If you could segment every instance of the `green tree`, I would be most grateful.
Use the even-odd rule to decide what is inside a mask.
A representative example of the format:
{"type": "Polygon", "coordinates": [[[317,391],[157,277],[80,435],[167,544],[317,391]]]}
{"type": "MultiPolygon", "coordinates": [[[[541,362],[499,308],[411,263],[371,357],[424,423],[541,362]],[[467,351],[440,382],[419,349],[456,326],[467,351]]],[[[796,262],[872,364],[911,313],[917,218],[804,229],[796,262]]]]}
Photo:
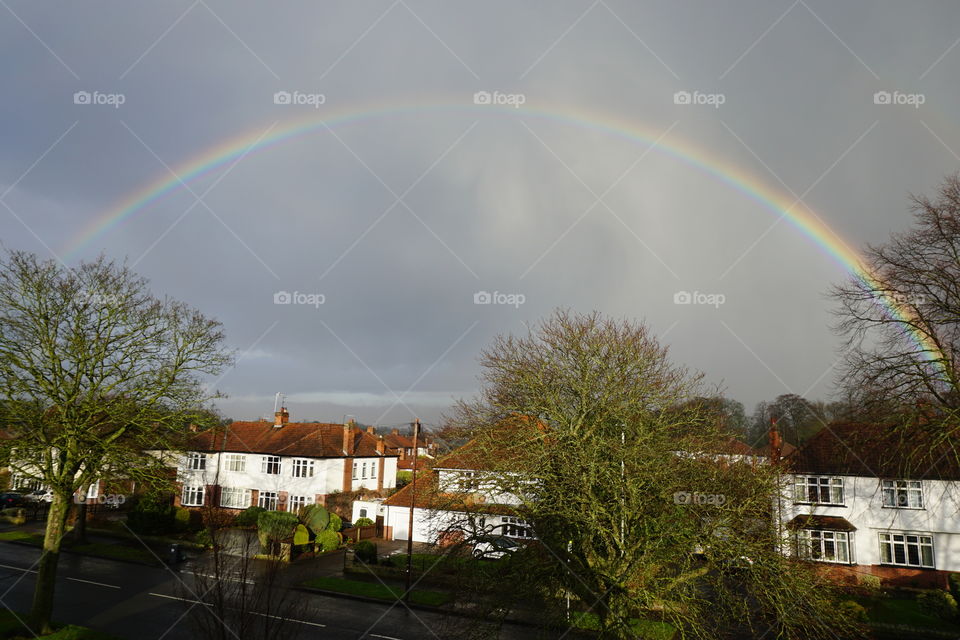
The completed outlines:
{"type": "Polygon", "coordinates": [[[127,478],[143,483],[169,481],[167,462],[146,451],[175,449],[189,433],[189,424],[207,421],[212,414],[204,409],[216,394],[203,386],[202,378],[219,374],[233,359],[224,348],[220,324],[184,304],[152,296],[145,281],[125,267],[102,258],[71,269],[24,252],[9,252],[0,265],[0,419],[9,437],[0,442],[0,450],[14,471],[38,479],[51,488],[53,494],[38,571],[31,617],[38,632],[49,632],[57,566],[71,499],[100,478],[127,478]]]}
{"type": "Polygon", "coordinates": [[[512,495],[520,502],[497,505],[532,523],[539,543],[519,552],[496,575],[497,604],[535,601],[542,618],[563,623],[565,595],[597,617],[602,637],[636,637],[633,619],[653,615],[667,620],[689,638],[755,637],[834,638],[850,629],[833,608],[833,591],[803,564],[784,557],[769,511],[780,485],[778,469],[766,463],[725,456],[730,434],[719,427],[700,400],[700,376],[670,362],[667,351],[642,324],[558,311],[524,337],[501,336],[481,355],[483,390],[477,402],[460,402],[453,423],[474,434],[469,456],[484,463],[485,473],[472,490],[485,495],[471,501],[478,515],[489,511],[497,496],[512,495]]]}

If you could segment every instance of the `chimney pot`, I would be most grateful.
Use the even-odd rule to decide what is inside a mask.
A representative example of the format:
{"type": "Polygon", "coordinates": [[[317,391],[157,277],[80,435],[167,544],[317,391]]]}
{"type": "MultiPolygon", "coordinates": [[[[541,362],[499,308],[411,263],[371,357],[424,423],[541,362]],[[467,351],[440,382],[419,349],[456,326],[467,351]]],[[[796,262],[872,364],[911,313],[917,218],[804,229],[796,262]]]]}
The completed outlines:
{"type": "Polygon", "coordinates": [[[371,426],[368,426],[366,430],[368,432],[367,433],[375,435],[375,427],[371,426]]]}
{"type": "Polygon", "coordinates": [[[275,416],[274,427],[280,427],[288,423],[289,419],[289,414],[285,407],[281,407],[281,411],[275,412],[275,416]]]}
{"type": "Polygon", "coordinates": [[[395,428],[391,430],[391,434],[394,435],[399,435],[399,429],[397,428],[395,428]]]}

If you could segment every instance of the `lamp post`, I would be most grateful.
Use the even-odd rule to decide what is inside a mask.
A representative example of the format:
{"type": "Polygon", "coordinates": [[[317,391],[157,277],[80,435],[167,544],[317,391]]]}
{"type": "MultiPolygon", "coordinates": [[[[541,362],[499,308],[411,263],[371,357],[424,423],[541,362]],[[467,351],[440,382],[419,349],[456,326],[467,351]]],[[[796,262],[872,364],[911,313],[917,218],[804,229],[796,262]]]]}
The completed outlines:
{"type": "Polygon", "coordinates": [[[406,586],[404,594],[404,600],[409,603],[409,595],[411,587],[412,569],[412,552],[415,502],[416,496],[417,463],[418,439],[420,427],[420,421],[418,417],[413,424],[413,455],[410,504],[408,526],[407,557],[406,580],[406,586]]]}

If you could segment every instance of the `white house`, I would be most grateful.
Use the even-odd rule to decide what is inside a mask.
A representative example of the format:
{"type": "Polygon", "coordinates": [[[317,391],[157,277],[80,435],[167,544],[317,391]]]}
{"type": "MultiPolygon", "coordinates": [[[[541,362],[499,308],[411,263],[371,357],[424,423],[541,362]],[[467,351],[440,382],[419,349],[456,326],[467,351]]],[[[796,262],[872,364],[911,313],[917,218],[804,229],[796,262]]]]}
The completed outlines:
{"type": "MultiPolygon", "coordinates": [[[[396,540],[407,540],[411,505],[414,511],[413,540],[417,542],[439,543],[459,537],[487,533],[521,539],[534,538],[532,526],[522,518],[521,500],[514,494],[504,491],[502,475],[495,482],[489,467],[484,461],[485,454],[474,440],[452,453],[438,460],[431,469],[418,470],[416,495],[409,484],[377,506],[384,520],[384,537],[396,540]]],[[[355,504],[354,515],[373,505],[355,504]]]]}
{"type": "Polygon", "coordinates": [[[785,495],[780,508],[780,520],[792,544],[792,552],[831,566],[837,576],[855,580],[858,574],[871,574],[890,584],[946,586],[946,573],[960,571],[960,466],[947,445],[939,445],[920,431],[908,437],[883,426],[859,424],[834,424],[825,428],[784,461],[787,470],[785,495]]]}
{"type": "Polygon", "coordinates": [[[177,504],[188,507],[217,506],[232,509],[242,509],[255,505],[274,510],[295,510],[307,504],[324,503],[327,495],[336,491],[348,492],[360,489],[381,490],[395,487],[398,455],[386,453],[382,437],[375,436],[372,427],[365,431],[356,427],[352,421],[345,424],[317,423],[290,423],[288,412],[284,409],[276,413],[274,422],[237,422],[197,434],[180,460],[178,467],[179,496],[177,504]]]}

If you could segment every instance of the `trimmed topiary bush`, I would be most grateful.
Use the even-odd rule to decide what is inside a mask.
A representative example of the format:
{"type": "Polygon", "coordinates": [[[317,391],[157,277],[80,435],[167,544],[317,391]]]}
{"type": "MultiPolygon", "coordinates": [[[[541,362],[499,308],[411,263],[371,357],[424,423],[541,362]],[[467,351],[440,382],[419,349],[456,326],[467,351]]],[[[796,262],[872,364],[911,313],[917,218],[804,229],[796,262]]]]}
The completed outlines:
{"type": "Polygon", "coordinates": [[[868,620],[868,616],[866,608],[853,600],[845,600],[840,602],[838,607],[840,610],[841,614],[849,619],[857,622],[866,623],[868,620]]]}
{"type": "Polygon", "coordinates": [[[298,524],[293,535],[293,544],[296,546],[302,546],[308,544],[310,539],[308,529],[302,524],[298,524]]]}
{"type": "Polygon", "coordinates": [[[334,513],[330,513],[330,520],[327,529],[334,532],[339,532],[342,528],[342,519],[338,515],[334,513]]]}
{"type": "Polygon", "coordinates": [[[354,524],[355,528],[356,527],[370,526],[376,524],[373,520],[369,518],[364,517],[358,519],[354,524]]]}
{"type": "Polygon", "coordinates": [[[327,529],[327,530],[321,532],[316,538],[315,542],[320,548],[320,550],[325,552],[335,550],[340,547],[341,537],[339,533],[327,529]]]}
{"type": "Polygon", "coordinates": [[[957,602],[951,594],[944,590],[931,590],[918,595],[917,602],[921,610],[929,614],[945,620],[949,620],[953,619],[957,616],[958,608],[957,602]]]}
{"type": "Polygon", "coordinates": [[[168,498],[163,498],[144,496],[136,500],[127,515],[127,524],[134,533],[152,535],[171,533],[175,529],[174,518],[174,507],[168,498]]]}
{"type": "Polygon", "coordinates": [[[317,504],[311,504],[303,508],[300,513],[301,519],[306,527],[316,535],[317,535],[329,527],[330,515],[324,506],[317,504]]]}
{"type": "Polygon", "coordinates": [[[353,548],[356,558],[366,564],[376,564],[377,558],[377,546],[373,542],[362,540],[355,544],[353,548]]]}
{"type": "Polygon", "coordinates": [[[235,525],[243,527],[256,526],[258,522],[258,516],[267,510],[258,506],[251,506],[236,516],[235,525]]]}
{"type": "Polygon", "coordinates": [[[273,554],[278,543],[290,541],[299,523],[295,514],[287,512],[273,511],[265,511],[259,514],[257,523],[259,540],[264,553],[273,554]]]}

